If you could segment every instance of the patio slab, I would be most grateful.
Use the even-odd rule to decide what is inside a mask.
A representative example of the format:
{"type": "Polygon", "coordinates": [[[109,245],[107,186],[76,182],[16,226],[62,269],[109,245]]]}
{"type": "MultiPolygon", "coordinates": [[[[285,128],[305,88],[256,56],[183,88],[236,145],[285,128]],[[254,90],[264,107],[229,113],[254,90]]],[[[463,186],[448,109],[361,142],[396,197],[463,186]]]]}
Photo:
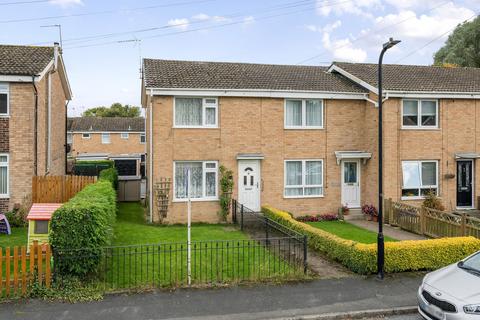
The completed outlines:
{"type": "MultiPolygon", "coordinates": [[[[397,227],[393,227],[389,225],[385,225],[383,230],[385,235],[400,241],[407,240],[423,240],[427,239],[427,237],[412,233],[401,229],[397,227]]],[[[378,232],[378,223],[376,222],[364,220],[349,220],[348,222],[352,224],[371,231],[378,232]]]]}

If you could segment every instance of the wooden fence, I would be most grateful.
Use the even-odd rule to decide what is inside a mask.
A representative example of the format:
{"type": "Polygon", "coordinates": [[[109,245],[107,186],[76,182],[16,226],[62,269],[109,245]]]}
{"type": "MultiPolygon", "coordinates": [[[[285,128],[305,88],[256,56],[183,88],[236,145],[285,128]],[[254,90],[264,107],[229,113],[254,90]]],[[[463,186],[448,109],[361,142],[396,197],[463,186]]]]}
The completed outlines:
{"type": "Polygon", "coordinates": [[[29,253],[26,246],[4,249],[0,248],[0,298],[6,298],[18,296],[23,296],[28,292],[28,288],[35,282],[39,285],[43,285],[48,288],[51,284],[51,250],[49,245],[39,245],[36,241],[30,248],[29,253]]]}
{"type": "Polygon", "coordinates": [[[393,201],[387,198],[384,203],[384,208],[387,222],[394,226],[398,226],[403,229],[412,232],[434,238],[446,237],[469,236],[480,238],[480,219],[470,216],[464,212],[445,212],[421,207],[417,207],[403,203],[393,201]]]}
{"type": "Polygon", "coordinates": [[[86,186],[95,182],[96,182],[97,178],[88,176],[73,176],[70,175],[66,176],[34,176],[32,179],[32,203],[62,203],[66,202],[74,196],[86,186]]]}

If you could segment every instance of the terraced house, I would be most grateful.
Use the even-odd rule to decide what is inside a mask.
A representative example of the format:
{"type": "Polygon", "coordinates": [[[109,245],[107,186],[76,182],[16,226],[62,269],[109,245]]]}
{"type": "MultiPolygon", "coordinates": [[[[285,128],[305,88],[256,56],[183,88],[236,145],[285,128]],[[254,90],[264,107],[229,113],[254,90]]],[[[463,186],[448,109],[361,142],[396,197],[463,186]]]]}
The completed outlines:
{"type": "Polygon", "coordinates": [[[56,44],[51,47],[18,46],[14,45],[0,45],[0,212],[11,210],[14,206],[23,205],[29,205],[31,196],[31,186],[32,176],[39,175],[65,175],[66,161],[66,141],[67,105],[72,96],[62,56],[61,48],[56,44]]]}
{"type": "MultiPolygon", "coordinates": [[[[272,204],[295,215],[336,212],[342,204],[355,209],[366,203],[377,205],[378,160],[377,155],[378,110],[376,106],[377,85],[375,64],[332,63],[330,67],[179,61],[145,59],[143,67],[142,101],[147,117],[147,176],[150,180],[151,218],[159,221],[154,184],[164,178],[172,179],[172,193],[165,222],[178,222],[186,220],[186,167],[190,168],[193,219],[199,221],[216,221],[219,208],[219,166],[223,165],[234,171],[235,182],[234,195],[245,206],[258,211],[263,204],[272,204]]],[[[449,68],[425,66],[384,65],[384,160],[384,197],[416,204],[431,190],[437,193],[448,209],[476,207],[480,174],[475,171],[480,152],[480,70],[473,68],[449,68]]]]}

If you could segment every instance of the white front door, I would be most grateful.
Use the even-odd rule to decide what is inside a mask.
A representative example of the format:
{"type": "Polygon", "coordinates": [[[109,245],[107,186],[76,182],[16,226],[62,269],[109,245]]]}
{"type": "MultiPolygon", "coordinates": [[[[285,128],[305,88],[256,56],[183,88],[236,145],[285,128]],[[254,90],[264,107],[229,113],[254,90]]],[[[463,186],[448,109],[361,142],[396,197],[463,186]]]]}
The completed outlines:
{"type": "Polygon", "coordinates": [[[350,208],[356,208],[360,207],[360,164],[359,160],[343,160],[342,163],[342,204],[350,208]]]}
{"type": "Polygon", "coordinates": [[[238,170],[239,174],[238,178],[239,194],[238,199],[239,203],[252,210],[256,211],[260,211],[260,187],[261,183],[260,164],[260,160],[238,160],[238,170]]]}

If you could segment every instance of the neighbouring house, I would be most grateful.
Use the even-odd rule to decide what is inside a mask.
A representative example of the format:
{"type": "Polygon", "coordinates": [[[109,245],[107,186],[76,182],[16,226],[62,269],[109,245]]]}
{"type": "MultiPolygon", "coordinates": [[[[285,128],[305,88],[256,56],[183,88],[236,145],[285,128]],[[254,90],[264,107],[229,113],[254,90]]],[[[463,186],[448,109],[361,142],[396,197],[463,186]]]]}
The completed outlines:
{"type": "Polygon", "coordinates": [[[57,175],[65,175],[66,165],[66,141],[67,105],[72,96],[62,55],[62,51],[58,44],[50,47],[7,45],[0,45],[0,213],[22,205],[29,206],[31,202],[32,176],[57,175]]]}
{"type": "MultiPolygon", "coordinates": [[[[150,216],[153,221],[182,222],[186,220],[186,167],[190,170],[193,220],[215,222],[219,208],[219,165],[234,171],[235,183],[233,196],[250,209],[257,210],[264,204],[270,204],[296,215],[336,212],[342,204],[355,209],[366,203],[377,205],[378,179],[378,109],[376,105],[377,83],[377,65],[333,62],[330,67],[180,61],[145,59],[143,63],[142,104],[146,109],[147,171],[150,200],[150,216]],[[172,180],[167,216],[162,219],[158,213],[156,184],[166,178],[172,180]]],[[[384,80],[383,144],[384,152],[384,197],[415,204],[419,203],[428,191],[436,192],[448,209],[475,208],[478,204],[480,176],[476,171],[480,150],[480,69],[403,65],[384,65],[384,80]]]]}
{"type": "Polygon", "coordinates": [[[127,188],[125,183],[121,183],[119,192],[122,200],[138,200],[145,197],[145,182],[140,182],[145,176],[145,119],[141,117],[134,118],[120,117],[75,117],[68,119],[67,140],[70,147],[69,156],[77,161],[84,160],[113,160],[121,181],[129,181],[127,188]],[[126,198],[122,196],[125,186],[127,191],[126,198]]]}

